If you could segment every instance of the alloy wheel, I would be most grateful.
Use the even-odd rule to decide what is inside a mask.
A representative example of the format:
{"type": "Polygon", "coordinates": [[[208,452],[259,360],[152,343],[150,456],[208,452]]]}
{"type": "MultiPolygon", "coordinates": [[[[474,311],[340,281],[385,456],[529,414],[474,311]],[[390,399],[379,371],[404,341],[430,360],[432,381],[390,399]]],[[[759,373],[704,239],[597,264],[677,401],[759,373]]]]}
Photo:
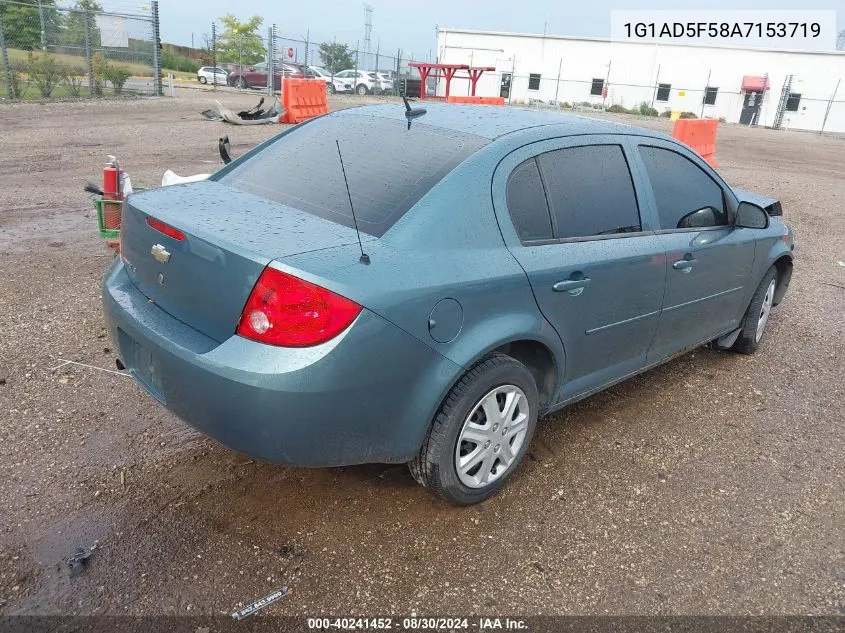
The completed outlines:
{"type": "Polygon", "coordinates": [[[766,291],[761,308],[760,314],[758,320],[755,336],[755,342],[759,342],[761,339],[767,323],[772,307],[776,284],[775,279],[772,279],[769,284],[766,291]]]}
{"type": "Polygon", "coordinates": [[[455,451],[455,468],[461,482],[471,488],[483,488],[503,476],[515,462],[526,436],[529,419],[528,399],[521,389],[513,385],[504,385],[495,388],[487,394],[475,405],[465,421],[458,436],[455,451]]]}

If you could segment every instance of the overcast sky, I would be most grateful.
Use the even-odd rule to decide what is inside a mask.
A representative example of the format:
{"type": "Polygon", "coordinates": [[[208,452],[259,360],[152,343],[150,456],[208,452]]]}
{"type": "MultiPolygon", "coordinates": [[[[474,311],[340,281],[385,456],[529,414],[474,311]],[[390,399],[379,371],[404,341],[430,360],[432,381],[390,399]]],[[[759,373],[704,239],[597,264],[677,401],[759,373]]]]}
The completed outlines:
{"type": "MultiPolygon", "coordinates": [[[[379,42],[383,51],[394,55],[398,47],[420,59],[436,48],[435,26],[542,33],[545,25],[547,33],[557,35],[609,36],[611,9],[838,9],[838,28],[845,29],[845,0],[770,0],[754,2],[731,0],[651,2],[530,0],[368,0],[373,9],[372,48],[379,42]]],[[[363,38],[365,15],[363,2],[354,0],[299,0],[276,2],[264,0],[159,0],[162,41],[190,45],[192,35],[197,46],[202,44],[202,35],[210,32],[210,22],[219,16],[230,12],[243,19],[256,14],[264,16],[265,27],[275,23],[280,34],[303,38],[310,28],[312,41],[338,40],[352,44],[363,38]]],[[[125,5],[127,0],[116,0],[125,5]]],[[[102,2],[108,8],[109,0],[102,2]]]]}

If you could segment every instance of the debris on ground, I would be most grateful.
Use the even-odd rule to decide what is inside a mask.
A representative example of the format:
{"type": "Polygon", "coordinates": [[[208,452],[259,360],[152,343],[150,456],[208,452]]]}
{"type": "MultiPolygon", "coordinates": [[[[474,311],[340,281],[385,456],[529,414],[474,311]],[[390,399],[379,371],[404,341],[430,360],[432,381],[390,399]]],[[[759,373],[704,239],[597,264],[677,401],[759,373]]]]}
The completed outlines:
{"type": "Polygon", "coordinates": [[[77,548],[73,556],[68,559],[68,565],[71,577],[75,577],[81,575],[86,568],[88,559],[97,548],[99,543],[95,541],[94,545],[89,549],[77,548]]]}
{"type": "Polygon", "coordinates": [[[238,125],[253,125],[271,123],[278,123],[280,119],[285,113],[285,109],[279,104],[278,100],[274,96],[273,105],[269,108],[263,110],[264,98],[262,97],[257,105],[250,109],[241,111],[237,113],[223,106],[219,101],[215,101],[217,108],[216,110],[210,109],[200,112],[203,116],[212,121],[223,121],[238,125]]]}
{"type": "Polygon", "coordinates": [[[288,589],[286,587],[277,590],[245,607],[242,608],[232,613],[232,617],[237,620],[243,619],[252,615],[259,610],[279,600],[288,593],[288,589]]]}
{"type": "Polygon", "coordinates": [[[224,120],[217,110],[212,109],[208,109],[201,112],[200,114],[206,118],[211,121],[222,121],[224,120]]]}

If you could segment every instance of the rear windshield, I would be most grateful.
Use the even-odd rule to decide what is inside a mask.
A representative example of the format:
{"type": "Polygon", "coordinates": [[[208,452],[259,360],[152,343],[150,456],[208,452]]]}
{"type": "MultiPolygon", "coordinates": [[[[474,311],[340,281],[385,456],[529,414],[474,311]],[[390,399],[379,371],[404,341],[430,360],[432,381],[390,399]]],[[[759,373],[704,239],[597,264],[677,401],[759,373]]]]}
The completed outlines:
{"type": "Polygon", "coordinates": [[[485,138],[424,124],[424,116],[416,120],[408,130],[406,120],[354,115],[350,116],[327,116],[299,126],[219,178],[220,182],[234,188],[267,198],[351,228],[354,224],[335,141],[339,142],[359,229],[372,236],[381,237],[424,195],[455,167],[489,141],[485,138]]]}

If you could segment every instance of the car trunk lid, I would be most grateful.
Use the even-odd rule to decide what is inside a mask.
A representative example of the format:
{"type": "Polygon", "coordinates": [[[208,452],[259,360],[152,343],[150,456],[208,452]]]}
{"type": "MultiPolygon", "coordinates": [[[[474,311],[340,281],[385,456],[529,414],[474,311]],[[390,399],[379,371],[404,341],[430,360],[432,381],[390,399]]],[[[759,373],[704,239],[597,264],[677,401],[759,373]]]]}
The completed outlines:
{"type": "Polygon", "coordinates": [[[221,342],[233,335],[247,298],[264,267],[272,260],[296,254],[330,248],[356,242],[355,230],[344,226],[249,193],[241,192],[211,180],[162,188],[132,195],[126,203],[121,226],[122,253],[129,276],[138,289],[152,302],[174,317],[215,340],[221,342]],[[150,226],[149,220],[157,220],[185,235],[183,239],[176,239],[150,226]]]}

